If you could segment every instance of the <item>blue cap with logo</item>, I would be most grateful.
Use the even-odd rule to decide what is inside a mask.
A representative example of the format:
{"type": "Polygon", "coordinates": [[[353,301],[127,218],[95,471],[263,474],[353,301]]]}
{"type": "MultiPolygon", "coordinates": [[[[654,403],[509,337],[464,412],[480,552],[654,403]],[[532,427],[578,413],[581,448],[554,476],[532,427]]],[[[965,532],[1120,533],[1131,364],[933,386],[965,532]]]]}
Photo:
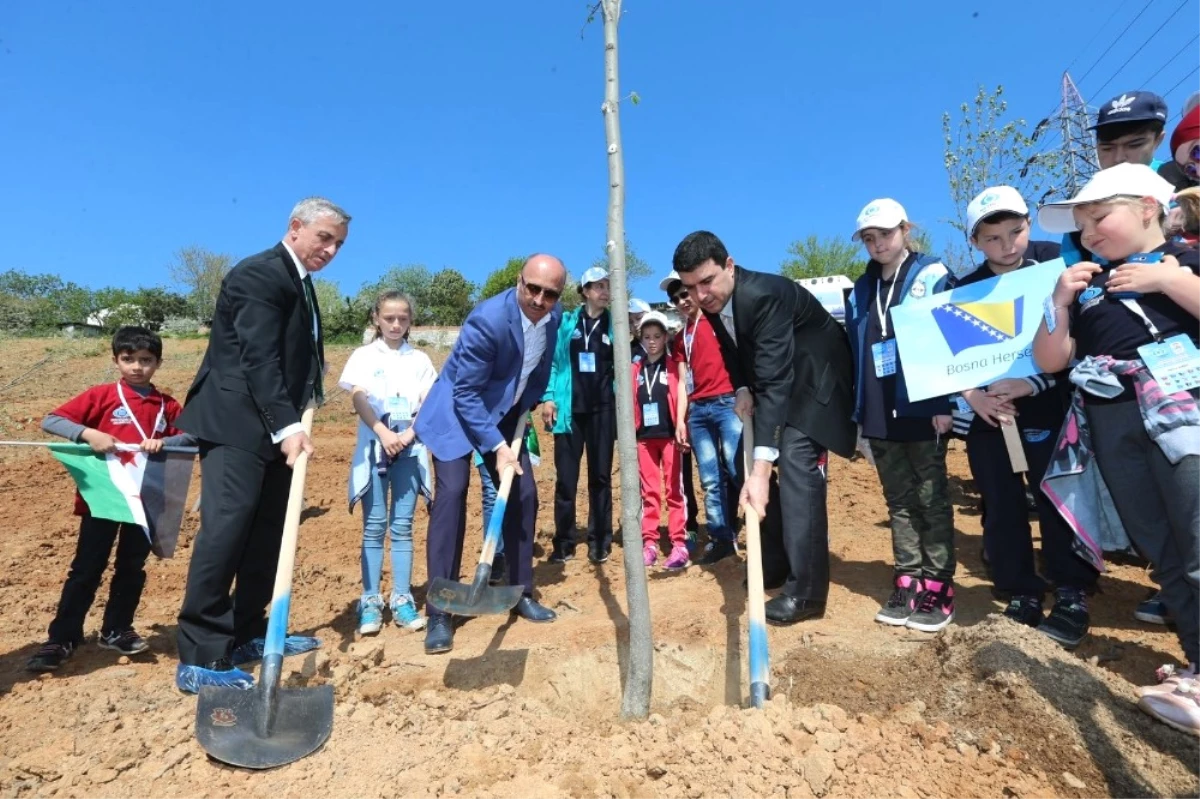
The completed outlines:
{"type": "Polygon", "coordinates": [[[1099,110],[1096,124],[1089,129],[1094,129],[1113,124],[1143,121],[1156,121],[1166,123],[1168,115],[1167,104],[1159,95],[1146,91],[1135,91],[1124,93],[1104,103],[1099,110]]]}

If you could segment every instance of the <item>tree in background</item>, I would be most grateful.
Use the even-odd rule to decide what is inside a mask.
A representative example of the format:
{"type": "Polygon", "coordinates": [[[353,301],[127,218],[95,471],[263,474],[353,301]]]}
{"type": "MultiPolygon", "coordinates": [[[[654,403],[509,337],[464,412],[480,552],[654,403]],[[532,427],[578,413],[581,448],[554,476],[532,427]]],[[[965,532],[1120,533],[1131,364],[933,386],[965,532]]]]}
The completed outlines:
{"type": "MultiPolygon", "coordinates": [[[[629,283],[641,278],[651,277],[652,273],[651,266],[637,254],[631,241],[627,238],[625,242],[625,272],[626,278],[629,283]]],[[[606,247],[604,253],[592,262],[591,267],[601,267],[611,272],[610,258],[606,247]]]]}
{"type": "Polygon", "coordinates": [[[370,309],[381,292],[389,290],[399,290],[409,296],[416,307],[412,325],[419,326],[432,324],[433,314],[429,304],[430,289],[433,277],[426,266],[418,264],[391,267],[378,282],[363,284],[356,298],[357,304],[370,309]]]}
{"type": "Polygon", "coordinates": [[[864,251],[860,245],[835,238],[820,239],[815,235],[810,235],[805,240],[793,242],[788,248],[788,253],[791,257],[781,263],[780,272],[783,276],[793,279],[821,277],[835,275],[844,275],[853,281],[864,272],[867,261],[864,251]]]}
{"type": "Polygon", "coordinates": [[[191,246],[180,249],[175,255],[174,260],[168,267],[171,279],[188,290],[187,296],[191,312],[201,322],[210,322],[214,314],[217,299],[223,279],[233,266],[233,258],[225,254],[218,254],[197,246],[191,246]]]}
{"type": "Polygon", "coordinates": [[[431,279],[426,302],[429,307],[433,320],[432,324],[447,326],[456,326],[461,325],[474,306],[475,300],[476,286],[468,280],[457,270],[447,267],[435,274],[431,279]]]}
{"type": "Polygon", "coordinates": [[[948,177],[949,190],[956,216],[947,221],[962,234],[962,246],[951,244],[943,254],[946,265],[961,275],[973,262],[966,221],[967,206],[976,195],[991,186],[1008,185],[1018,189],[1028,202],[1041,196],[1044,191],[1055,184],[1061,172],[1056,150],[1043,154],[1035,153],[1033,136],[1025,133],[1025,119],[1006,119],[1007,103],[1003,98],[1003,85],[990,92],[980,85],[973,102],[960,104],[957,124],[949,111],[943,114],[944,162],[948,177]]]}

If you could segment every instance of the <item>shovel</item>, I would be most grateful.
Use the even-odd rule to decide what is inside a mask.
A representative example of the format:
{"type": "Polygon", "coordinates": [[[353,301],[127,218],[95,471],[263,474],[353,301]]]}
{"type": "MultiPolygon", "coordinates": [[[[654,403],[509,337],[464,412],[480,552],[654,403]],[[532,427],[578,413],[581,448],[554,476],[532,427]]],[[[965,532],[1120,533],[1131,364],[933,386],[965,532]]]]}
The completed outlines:
{"type": "MultiPolygon", "coordinates": [[[[262,662],[258,681],[252,690],[213,686],[201,686],[197,703],[196,733],[199,744],[213,758],[232,765],[253,769],[266,769],[293,762],[316,751],[329,737],[333,722],[333,686],[329,685],[297,689],[280,689],[282,661],[289,614],[293,571],[308,459],[307,453],[301,452],[294,464],[262,662]]],[[[306,434],[311,431],[314,409],[310,405],[301,418],[306,434]]]]}
{"type": "MultiPolygon", "coordinates": [[[[749,652],[750,700],[752,707],[761,709],[770,695],[769,682],[769,658],[765,614],[765,606],[759,519],[757,512],[748,504],[744,506],[747,564],[749,652]]],[[[743,445],[744,473],[749,476],[753,463],[754,436],[752,416],[743,417],[743,445]]]]}
{"type": "MultiPolygon", "coordinates": [[[[514,475],[514,468],[505,468],[502,475],[489,525],[486,531],[482,550],[472,583],[468,585],[440,577],[434,579],[427,595],[427,603],[440,612],[462,616],[473,616],[508,613],[520,600],[524,591],[524,586],[489,586],[491,566],[500,537],[507,504],[507,499],[514,475]]],[[[519,456],[526,423],[524,415],[518,423],[511,447],[514,453],[519,456]]]]}

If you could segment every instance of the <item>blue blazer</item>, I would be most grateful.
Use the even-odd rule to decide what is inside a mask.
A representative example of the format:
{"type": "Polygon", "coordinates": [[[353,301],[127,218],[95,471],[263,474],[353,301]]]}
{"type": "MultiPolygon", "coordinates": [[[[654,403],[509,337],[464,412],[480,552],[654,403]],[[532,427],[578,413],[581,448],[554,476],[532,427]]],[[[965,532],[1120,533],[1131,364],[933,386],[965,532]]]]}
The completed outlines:
{"type": "MultiPolygon", "coordinates": [[[[424,402],[415,422],[415,433],[437,460],[452,460],[469,455],[472,451],[489,452],[504,439],[498,428],[499,423],[512,407],[524,358],[524,336],[521,312],[514,287],[480,303],[467,318],[449,357],[424,402]]],[[[561,306],[555,305],[545,326],[546,347],[539,363],[531,374],[517,406],[523,414],[539,403],[548,383],[556,338],[562,315],[561,306]]]]}

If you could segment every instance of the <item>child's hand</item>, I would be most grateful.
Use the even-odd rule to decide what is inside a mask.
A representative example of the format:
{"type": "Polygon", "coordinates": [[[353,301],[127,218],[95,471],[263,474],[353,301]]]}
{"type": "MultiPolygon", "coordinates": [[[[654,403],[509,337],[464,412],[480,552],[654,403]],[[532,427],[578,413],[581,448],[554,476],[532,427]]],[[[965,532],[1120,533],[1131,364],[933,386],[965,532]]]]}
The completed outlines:
{"type": "Polygon", "coordinates": [[[1178,262],[1170,256],[1165,256],[1161,262],[1153,264],[1125,264],[1114,269],[1109,276],[1106,287],[1107,292],[1135,292],[1140,294],[1161,293],[1164,288],[1164,281],[1173,277],[1178,267],[1178,262]]]}
{"type": "Polygon", "coordinates": [[[385,451],[390,458],[396,457],[405,446],[399,435],[389,429],[386,429],[378,433],[379,440],[385,451]]]}
{"type": "Polygon", "coordinates": [[[998,423],[996,418],[1002,415],[1015,415],[1015,408],[1008,402],[991,393],[978,389],[961,392],[963,397],[975,412],[975,414],[991,426],[996,427],[998,423]]]}
{"type": "Polygon", "coordinates": [[[147,439],[142,441],[141,446],[141,450],[149,454],[153,454],[161,452],[164,446],[164,441],[161,439],[147,439]]]}
{"type": "Polygon", "coordinates": [[[687,451],[690,447],[688,439],[688,434],[686,426],[681,425],[676,427],[675,436],[675,440],[678,447],[683,451],[687,451]]]}
{"type": "Polygon", "coordinates": [[[1060,307],[1069,306],[1079,292],[1088,286],[1092,276],[1102,271],[1101,267],[1095,263],[1083,261],[1072,266],[1063,271],[1058,280],[1053,292],[1053,304],[1060,307]]]}
{"type": "Polygon", "coordinates": [[[98,430],[89,428],[81,436],[81,440],[89,444],[93,452],[100,454],[108,454],[116,451],[119,443],[114,437],[98,430]]]}

